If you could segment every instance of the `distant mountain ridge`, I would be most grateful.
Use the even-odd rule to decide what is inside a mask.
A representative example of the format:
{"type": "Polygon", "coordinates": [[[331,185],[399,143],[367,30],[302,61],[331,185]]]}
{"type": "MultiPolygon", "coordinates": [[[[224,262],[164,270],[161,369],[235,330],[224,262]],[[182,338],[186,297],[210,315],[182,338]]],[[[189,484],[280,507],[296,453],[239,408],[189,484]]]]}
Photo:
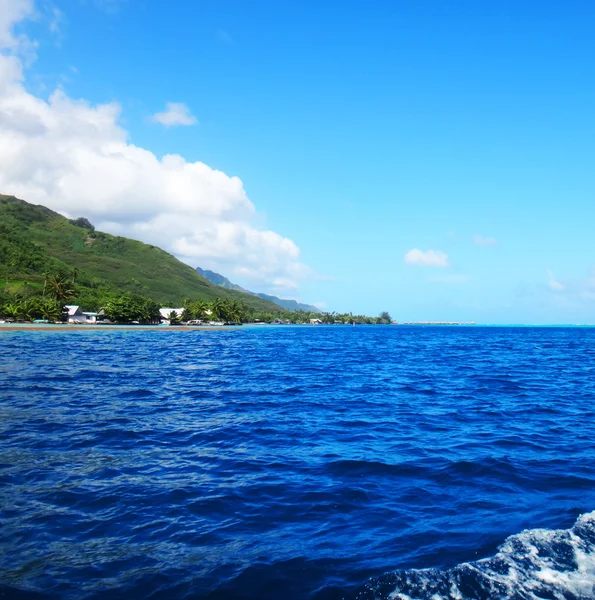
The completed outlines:
{"type": "Polygon", "coordinates": [[[200,267],[196,267],[196,271],[202,276],[210,282],[215,285],[217,285],[226,289],[230,289],[254,295],[258,295],[249,291],[238,285],[233,283],[227,278],[220,274],[210,270],[204,270],[200,267]]]}
{"type": "Polygon", "coordinates": [[[294,312],[298,310],[302,310],[308,312],[312,312],[321,313],[322,311],[316,306],[298,302],[292,299],[284,299],[274,296],[261,293],[255,293],[256,296],[264,300],[270,301],[287,310],[294,312]]]}
{"type": "Polygon", "coordinates": [[[292,299],[284,299],[268,294],[252,292],[238,285],[233,283],[226,277],[218,273],[197,267],[196,271],[211,283],[224,288],[250,294],[265,300],[272,302],[286,310],[293,311],[302,310],[308,312],[314,312],[319,313],[322,311],[316,306],[298,302],[292,299]]]}

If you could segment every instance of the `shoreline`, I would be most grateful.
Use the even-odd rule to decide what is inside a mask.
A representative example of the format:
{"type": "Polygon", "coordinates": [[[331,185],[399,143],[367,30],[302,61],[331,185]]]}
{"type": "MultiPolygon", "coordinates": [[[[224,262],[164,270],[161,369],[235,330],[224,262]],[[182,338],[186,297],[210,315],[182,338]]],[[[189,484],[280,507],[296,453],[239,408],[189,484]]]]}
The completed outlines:
{"type": "MultiPolygon", "coordinates": [[[[249,323],[238,326],[221,326],[175,325],[171,326],[157,325],[121,325],[113,324],[109,325],[79,324],[41,324],[19,323],[0,323],[0,331],[17,332],[60,332],[83,331],[222,331],[234,331],[250,329],[282,329],[298,327],[303,328],[313,328],[308,324],[286,324],[281,325],[275,324],[249,323]]],[[[392,325],[393,327],[418,328],[443,328],[447,329],[498,328],[582,328],[590,329],[595,328],[595,324],[475,324],[471,326],[464,323],[402,323],[392,325]]],[[[329,327],[340,328],[349,327],[346,325],[318,325],[313,329],[325,329],[329,327]]],[[[358,325],[358,327],[370,328],[377,327],[376,325],[358,325]]]]}
{"type": "Polygon", "coordinates": [[[0,331],[58,331],[62,332],[75,331],[175,331],[216,331],[221,330],[228,331],[238,329],[238,327],[220,326],[170,326],[148,325],[88,325],[66,324],[48,324],[44,325],[26,324],[0,324],[0,331]]]}

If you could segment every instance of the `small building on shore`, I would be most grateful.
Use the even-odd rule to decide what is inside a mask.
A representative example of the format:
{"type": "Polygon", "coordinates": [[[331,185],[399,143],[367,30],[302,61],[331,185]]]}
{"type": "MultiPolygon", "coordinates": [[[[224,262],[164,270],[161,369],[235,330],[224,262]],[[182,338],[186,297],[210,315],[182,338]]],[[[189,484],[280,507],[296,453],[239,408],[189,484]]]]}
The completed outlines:
{"type": "Polygon", "coordinates": [[[82,311],[78,305],[65,305],[64,308],[68,313],[67,318],[67,323],[80,324],[95,324],[101,316],[100,313],[92,312],[86,312],[82,311]]]}

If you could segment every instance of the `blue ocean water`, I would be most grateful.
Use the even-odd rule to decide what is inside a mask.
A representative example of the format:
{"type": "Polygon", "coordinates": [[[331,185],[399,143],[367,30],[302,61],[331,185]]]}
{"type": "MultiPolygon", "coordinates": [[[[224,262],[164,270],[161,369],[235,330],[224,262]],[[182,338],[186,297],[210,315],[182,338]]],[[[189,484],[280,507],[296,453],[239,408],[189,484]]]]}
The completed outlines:
{"type": "Polygon", "coordinates": [[[339,326],[258,328],[227,331],[144,331],[0,332],[0,598],[126,598],[236,600],[296,599],[595,598],[595,409],[595,330],[586,328],[549,328],[339,326]]]}

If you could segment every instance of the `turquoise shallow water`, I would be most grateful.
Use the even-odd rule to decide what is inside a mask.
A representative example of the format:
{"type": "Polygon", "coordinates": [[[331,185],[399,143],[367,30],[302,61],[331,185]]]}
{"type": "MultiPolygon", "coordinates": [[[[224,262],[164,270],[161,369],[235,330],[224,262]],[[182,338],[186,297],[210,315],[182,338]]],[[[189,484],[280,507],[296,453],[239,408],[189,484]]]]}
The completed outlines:
{"type": "Polygon", "coordinates": [[[0,332],[0,593],[6,598],[207,598],[212,599],[383,598],[593,598],[595,528],[589,512],[595,509],[595,360],[595,330],[589,328],[413,327],[259,327],[215,332],[154,331],[0,332]]]}

